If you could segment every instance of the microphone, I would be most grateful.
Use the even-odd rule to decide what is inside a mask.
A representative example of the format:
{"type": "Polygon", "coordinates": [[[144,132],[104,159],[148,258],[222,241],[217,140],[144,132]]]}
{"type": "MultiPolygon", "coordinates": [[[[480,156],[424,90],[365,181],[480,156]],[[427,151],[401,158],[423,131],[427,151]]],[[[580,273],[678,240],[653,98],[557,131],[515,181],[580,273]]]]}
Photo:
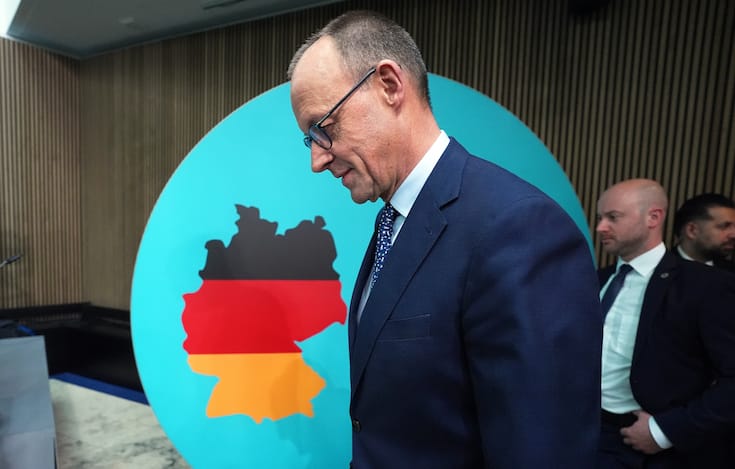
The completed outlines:
{"type": "Polygon", "coordinates": [[[9,257],[1,262],[0,263],[0,268],[4,267],[17,261],[22,257],[22,254],[18,254],[9,257]]]}

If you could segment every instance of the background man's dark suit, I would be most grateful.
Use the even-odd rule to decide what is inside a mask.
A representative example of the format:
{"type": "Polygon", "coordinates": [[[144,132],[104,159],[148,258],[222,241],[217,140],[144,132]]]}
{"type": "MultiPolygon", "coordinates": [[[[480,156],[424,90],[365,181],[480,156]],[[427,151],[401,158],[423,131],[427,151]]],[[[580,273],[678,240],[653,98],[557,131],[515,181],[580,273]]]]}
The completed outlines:
{"type": "MultiPolygon", "coordinates": [[[[718,260],[714,260],[714,267],[721,269],[721,270],[735,274],[735,263],[727,260],[716,259],[718,260]]],[[[676,256],[683,260],[685,260],[678,251],[676,248],[673,252],[677,255],[676,256]]],[[[697,262],[696,260],[691,262],[697,262]]]]}
{"type": "Polygon", "coordinates": [[[368,249],[353,294],[350,313],[350,335],[353,435],[353,451],[356,468],[498,468],[587,468],[593,466],[599,421],[601,319],[594,268],[589,248],[580,230],[557,204],[535,188],[497,166],[470,155],[453,139],[420,193],[393,246],[357,325],[356,309],[372,263],[373,248],[368,249]]]}
{"type": "Polygon", "coordinates": [[[727,260],[717,260],[714,264],[716,265],[714,266],[730,273],[735,274],[735,261],[727,260]]]}
{"type": "MultiPolygon", "coordinates": [[[[674,253],[667,252],[654,271],[645,292],[632,360],[630,382],[634,397],[644,410],[652,414],[661,429],[673,444],[674,448],[655,455],[652,459],[661,463],[660,467],[710,469],[735,467],[735,463],[724,453],[733,442],[724,436],[729,427],[731,436],[735,423],[735,306],[735,277],[718,271],[707,265],[683,260],[674,253]]],[[[600,270],[599,279],[601,288],[614,272],[615,266],[600,270]]]]}

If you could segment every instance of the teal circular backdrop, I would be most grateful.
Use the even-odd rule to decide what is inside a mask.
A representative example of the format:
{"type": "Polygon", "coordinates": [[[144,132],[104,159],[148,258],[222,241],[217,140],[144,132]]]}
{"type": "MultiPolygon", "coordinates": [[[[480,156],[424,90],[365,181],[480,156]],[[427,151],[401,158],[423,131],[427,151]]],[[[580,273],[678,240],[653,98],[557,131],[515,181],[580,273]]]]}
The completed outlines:
{"type": "MultiPolygon", "coordinates": [[[[140,244],[132,284],[131,313],[133,341],[137,365],[146,396],[166,434],[188,462],[195,468],[326,468],[347,467],[351,451],[351,428],[348,414],[349,378],[346,322],[326,322],[316,333],[293,340],[309,376],[322,383],[306,392],[304,402],[288,411],[257,416],[243,408],[209,412],[214,387],[226,381],[216,373],[204,374],[194,364],[185,345],[188,329],[182,319],[191,295],[202,288],[209,242],[226,248],[238,232],[238,206],[257,207],[260,219],[277,224],[276,234],[285,236],[301,223],[318,221],[331,236],[337,252],[332,264],[341,284],[341,299],[347,304],[380,204],[354,205],[347,190],[328,172],[314,175],[310,170],[310,157],[291,112],[288,82],[249,101],[218,124],[189,153],[167,183],[152,212],[140,244]]],[[[448,79],[431,74],[430,84],[433,106],[440,126],[472,152],[512,171],[550,195],[570,214],[589,241],[589,230],[580,203],[566,175],[539,139],[515,116],[481,93],[448,79]]],[[[229,383],[230,391],[268,395],[278,382],[252,371],[252,364],[234,369],[239,381],[229,383]]]]}

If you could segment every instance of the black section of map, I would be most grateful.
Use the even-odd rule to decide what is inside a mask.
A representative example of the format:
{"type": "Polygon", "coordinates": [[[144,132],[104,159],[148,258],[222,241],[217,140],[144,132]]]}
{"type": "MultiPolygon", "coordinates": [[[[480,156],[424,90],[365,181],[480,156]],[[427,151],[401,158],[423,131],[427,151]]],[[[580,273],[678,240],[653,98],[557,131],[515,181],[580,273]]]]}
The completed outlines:
{"type": "Polygon", "coordinates": [[[240,217],[237,223],[238,233],[232,237],[230,244],[227,248],[221,240],[209,240],[205,246],[208,251],[205,267],[199,272],[203,280],[335,280],[340,278],[331,265],[336,258],[336,250],[333,238],[330,232],[324,229],[326,224],[322,216],[316,216],[313,222],[309,221],[301,221],[297,227],[288,230],[282,235],[276,234],[278,224],[260,218],[259,208],[236,205],[237,211],[240,217]]]}

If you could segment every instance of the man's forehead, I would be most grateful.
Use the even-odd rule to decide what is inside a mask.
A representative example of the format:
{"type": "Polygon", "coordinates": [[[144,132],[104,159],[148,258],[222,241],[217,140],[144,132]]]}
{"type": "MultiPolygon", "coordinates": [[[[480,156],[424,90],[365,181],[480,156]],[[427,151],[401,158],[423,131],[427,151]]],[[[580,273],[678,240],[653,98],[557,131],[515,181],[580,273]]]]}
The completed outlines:
{"type": "Polygon", "coordinates": [[[735,209],[729,207],[717,206],[715,207],[711,207],[708,211],[712,219],[724,220],[735,221],[735,209]]]}
{"type": "Polygon", "coordinates": [[[619,190],[620,189],[614,187],[603,193],[598,202],[598,206],[605,211],[609,211],[622,206],[625,202],[624,192],[619,190]]]}
{"type": "Polygon", "coordinates": [[[628,212],[614,208],[601,208],[596,212],[599,217],[614,217],[618,218],[625,215],[628,212]]]}
{"type": "Polygon", "coordinates": [[[321,47],[320,41],[327,38],[322,38],[306,51],[295,67],[291,80],[292,98],[296,95],[312,95],[317,96],[322,100],[337,97],[338,91],[350,85],[349,79],[342,68],[341,63],[335,51],[330,52],[331,46],[321,47]],[[312,51],[317,52],[312,55],[312,51]]]}
{"type": "Polygon", "coordinates": [[[333,40],[330,37],[326,36],[319,39],[307,49],[306,49],[294,68],[292,79],[296,81],[305,80],[323,79],[328,81],[331,77],[339,72],[340,58],[333,40]]]}
{"type": "Polygon", "coordinates": [[[600,216],[609,216],[614,215],[618,217],[636,213],[636,208],[638,205],[638,201],[635,193],[620,190],[616,191],[612,190],[603,194],[598,202],[597,214],[600,216]]]}

